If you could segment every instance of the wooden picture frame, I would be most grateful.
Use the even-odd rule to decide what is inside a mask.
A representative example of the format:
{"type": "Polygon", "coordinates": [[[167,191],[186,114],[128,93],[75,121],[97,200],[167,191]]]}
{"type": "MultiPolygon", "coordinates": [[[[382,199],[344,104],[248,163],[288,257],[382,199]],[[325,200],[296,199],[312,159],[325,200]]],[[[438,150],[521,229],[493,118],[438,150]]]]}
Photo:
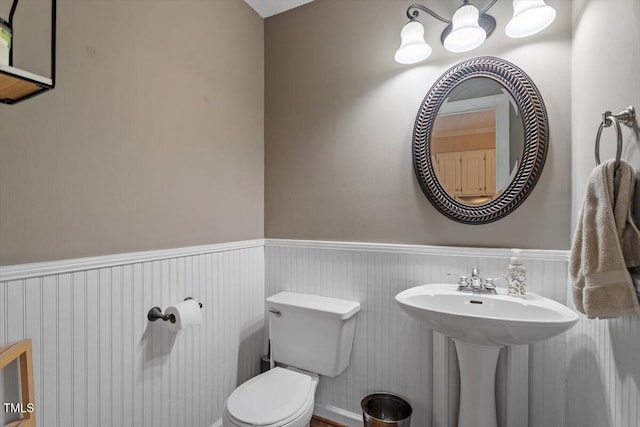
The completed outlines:
{"type": "Polygon", "coordinates": [[[36,427],[35,393],[33,373],[32,348],[30,339],[26,339],[15,343],[0,347],[0,369],[5,367],[15,360],[19,360],[21,385],[21,408],[28,408],[27,404],[31,404],[32,411],[23,412],[23,417],[19,420],[11,422],[3,427],[36,427]]]}

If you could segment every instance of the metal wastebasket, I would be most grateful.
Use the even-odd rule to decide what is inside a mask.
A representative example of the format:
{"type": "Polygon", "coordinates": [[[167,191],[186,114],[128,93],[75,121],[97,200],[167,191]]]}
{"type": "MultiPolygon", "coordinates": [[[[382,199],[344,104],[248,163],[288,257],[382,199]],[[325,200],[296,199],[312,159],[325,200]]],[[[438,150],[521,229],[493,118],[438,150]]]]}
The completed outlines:
{"type": "Polygon", "coordinates": [[[398,396],[388,393],[375,393],[366,396],[361,402],[361,406],[363,413],[364,427],[409,427],[412,413],[412,408],[408,402],[398,396]]]}

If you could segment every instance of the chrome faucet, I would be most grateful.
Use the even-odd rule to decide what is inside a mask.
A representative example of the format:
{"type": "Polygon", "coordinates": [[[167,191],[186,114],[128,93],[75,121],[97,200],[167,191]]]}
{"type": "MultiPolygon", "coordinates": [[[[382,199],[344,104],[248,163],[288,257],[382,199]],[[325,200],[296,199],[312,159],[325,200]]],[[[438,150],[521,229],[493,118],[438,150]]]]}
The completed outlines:
{"type": "Polygon", "coordinates": [[[481,276],[480,278],[479,268],[474,266],[472,269],[470,286],[473,291],[480,291],[483,287],[483,282],[481,276]]]}
{"type": "Polygon", "coordinates": [[[461,292],[481,293],[488,294],[496,294],[495,279],[487,278],[485,281],[481,276],[478,267],[472,267],[471,280],[465,276],[461,276],[454,274],[447,274],[457,276],[459,279],[457,290],[461,292]]]}

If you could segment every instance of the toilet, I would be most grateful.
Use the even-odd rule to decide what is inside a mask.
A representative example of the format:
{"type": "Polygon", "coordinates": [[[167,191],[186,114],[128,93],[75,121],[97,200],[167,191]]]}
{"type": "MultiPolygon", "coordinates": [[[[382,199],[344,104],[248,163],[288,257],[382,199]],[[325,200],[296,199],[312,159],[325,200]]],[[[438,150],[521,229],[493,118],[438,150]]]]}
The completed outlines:
{"type": "Polygon", "coordinates": [[[225,404],[222,427],[308,427],[313,413],[315,394],[321,375],[335,377],[342,373],[349,365],[354,335],[356,315],[361,305],[357,302],[319,296],[289,292],[281,292],[266,299],[269,319],[269,335],[273,360],[279,365],[247,381],[232,392],[225,404]]]}

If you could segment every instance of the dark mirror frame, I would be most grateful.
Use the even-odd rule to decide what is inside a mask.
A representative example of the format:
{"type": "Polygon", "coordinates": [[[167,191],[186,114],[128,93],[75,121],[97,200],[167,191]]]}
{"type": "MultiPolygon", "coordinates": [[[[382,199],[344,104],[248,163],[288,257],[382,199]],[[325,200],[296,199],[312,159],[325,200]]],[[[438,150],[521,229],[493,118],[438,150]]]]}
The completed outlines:
{"type": "Polygon", "coordinates": [[[543,169],[548,149],[549,126],[546,109],[540,93],[533,82],[520,68],[505,60],[494,57],[477,57],[459,63],[447,70],[434,84],[428,92],[419,108],[414,127],[413,138],[413,158],[415,173],[422,190],[434,207],[447,217],[461,223],[470,224],[486,224],[500,219],[509,214],[524,202],[535,186],[543,169]],[[453,89],[462,82],[477,77],[483,77],[492,79],[499,83],[510,93],[518,107],[525,134],[523,156],[513,179],[501,194],[486,204],[471,206],[459,202],[448,194],[438,180],[431,159],[431,150],[430,143],[433,125],[442,104],[453,89]]]}

